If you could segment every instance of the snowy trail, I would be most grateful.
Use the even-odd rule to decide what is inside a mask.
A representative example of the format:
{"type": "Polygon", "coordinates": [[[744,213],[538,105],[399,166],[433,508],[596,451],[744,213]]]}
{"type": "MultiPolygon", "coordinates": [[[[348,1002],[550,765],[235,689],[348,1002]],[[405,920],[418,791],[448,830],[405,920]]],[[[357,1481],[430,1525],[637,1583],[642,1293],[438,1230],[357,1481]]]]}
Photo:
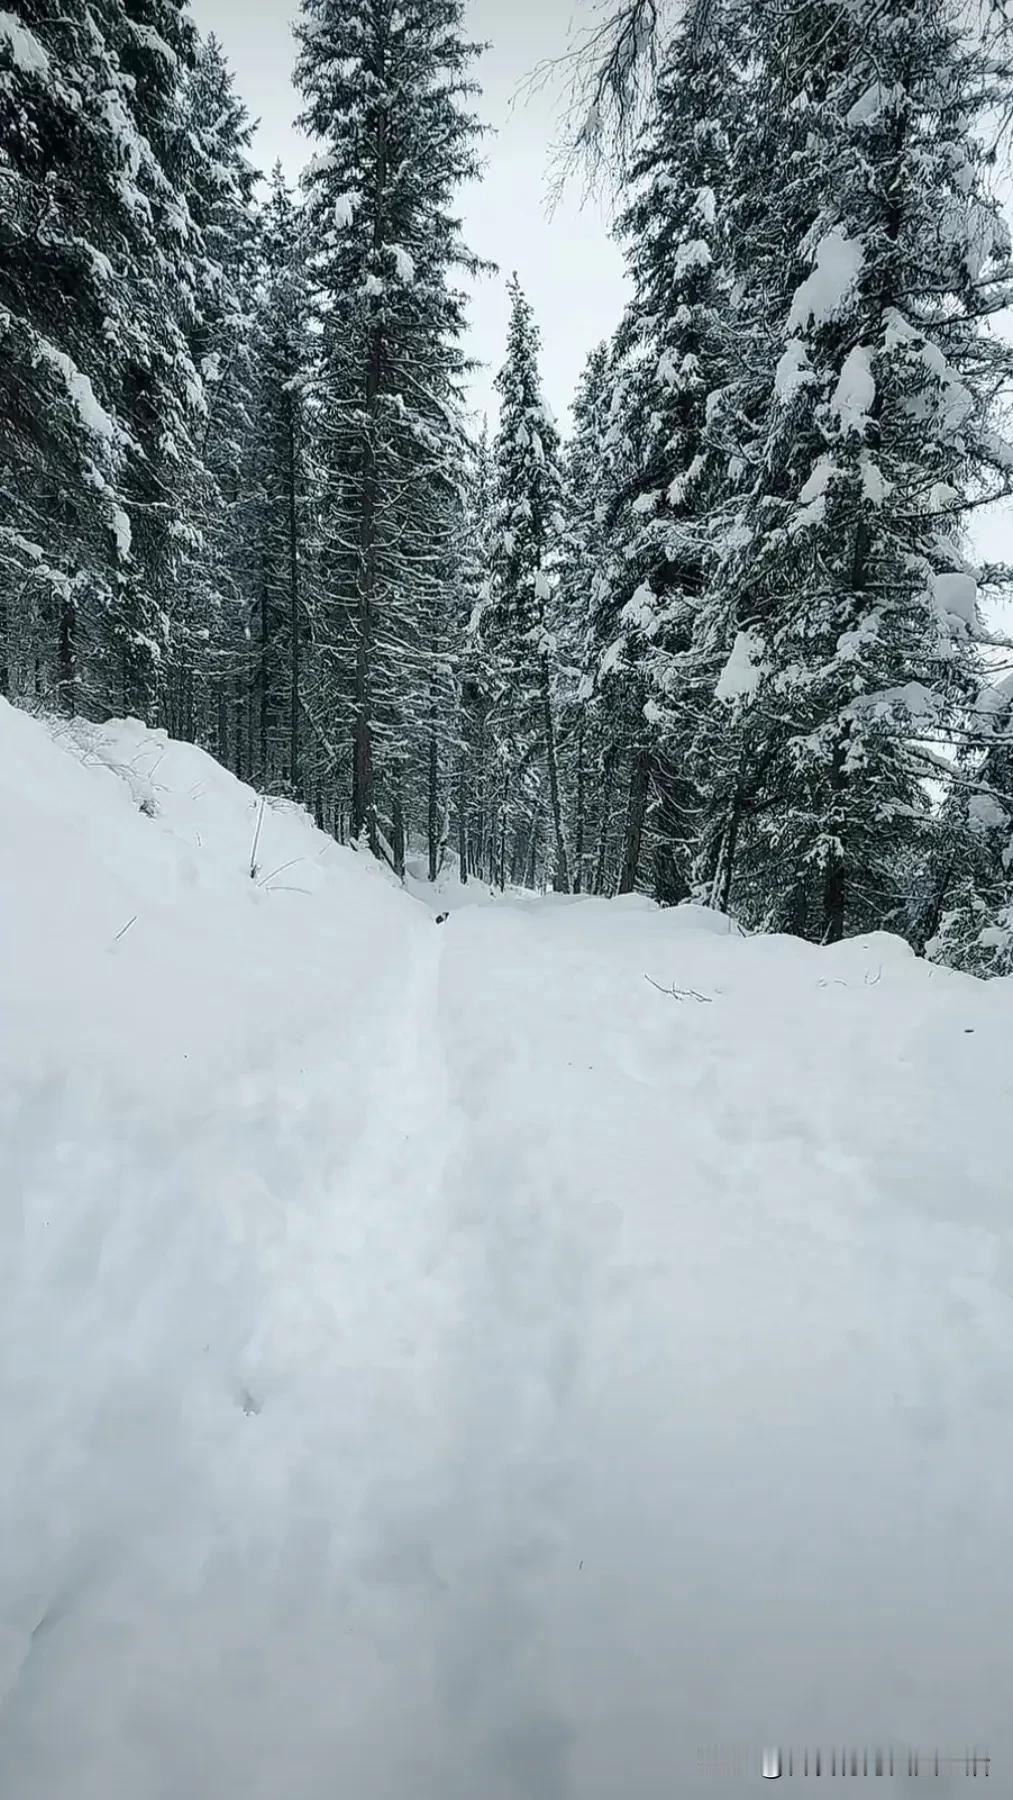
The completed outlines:
{"type": "Polygon", "coordinates": [[[455,1523],[466,1603],[452,1620],[459,1778],[442,1792],[502,1797],[727,1792],[697,1749],[742,1746],[755,1777],[762,1742],[993,1746],[1003,1730],[998,1691],[1013,1669],[1007,1632],[1013,1582],[995,1552],[1006,1531],[1008,1464],[994,1450],[1011,1402],[1002,1374],[1013,1352],[1005,1188],[975,1129],[985,1086],[1008,1087],[1009,1055],[988,1074],[967,1040],[965,988],[941,978],[920,1022],[894,1039],[889,991],[912,977],[902,948],[886,940],[845,947],[792,989],[781,967],[729,983],[729,957],[756,953],[715,939],[675,944],[663,916],[560,906],[460,913],[449,921],[441,1000],[461,1108],[473,1122],[460,1187],[476,1245],[475,1316],[461,1346],[468,1467],[455,1523]],[[972,1062],[967,1095],[955,1087],[947,1158],[905,1108],[924,1107],[924,1067],[950,1050],[972,1062]],[[678,1002],[645,985],[644,976],[703,987],[711,997],[678,1002]]]}
{"type": "Polygon", "coordinates": [[[265,821],[265,878],[248,874],[257,800],[197,752],[124,725],[53,746],[40,726],[0,707],[0,806],[21,878],[3,889],[0,1151],[0,1800],[611,1800],[704,1799],[758,1788],[761,1744],[985,1746],[997,1776],[1012,1766],[1013,1576],[1008,1550],[1013,1466],[1013,1253],[1006,1140],[1013,1043],[1012,991],[929,970],[890,937],[819,950],[784,939],[741,941],[692,909],[456,896],[445,925],[282,808],[265,821]],[[748,1775],[721,1777],[699,1749],[743,1747],[748,1775]],[[292,863],[298,886],[270,891],[271,870],[292,863]]]}

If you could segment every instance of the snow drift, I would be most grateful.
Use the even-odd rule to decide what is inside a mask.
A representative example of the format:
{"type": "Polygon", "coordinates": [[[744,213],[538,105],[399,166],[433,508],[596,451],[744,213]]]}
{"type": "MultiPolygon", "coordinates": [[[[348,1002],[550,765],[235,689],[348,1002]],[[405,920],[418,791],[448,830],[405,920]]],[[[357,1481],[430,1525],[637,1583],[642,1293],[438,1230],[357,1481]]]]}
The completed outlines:
{"type": "Polygon", "coordinates": [[[627,903],[506,898],[452,909],[446,924],[288,806],[265,805],[201,753],[134,724],[50,729],[0,704],[2,1014],[0,1022],[0,1798],[14,1800],[615,1800],[741,1792],[705,1751],[742,1749],[755,1778],[764,1742],[986,1747],[995,1777],[1010,1766],[1013,1276],[1008,1139],[1013,991],[928,967],[887,936],[820,950],[782,938],[744,940],[713,915],[627,903]]]}

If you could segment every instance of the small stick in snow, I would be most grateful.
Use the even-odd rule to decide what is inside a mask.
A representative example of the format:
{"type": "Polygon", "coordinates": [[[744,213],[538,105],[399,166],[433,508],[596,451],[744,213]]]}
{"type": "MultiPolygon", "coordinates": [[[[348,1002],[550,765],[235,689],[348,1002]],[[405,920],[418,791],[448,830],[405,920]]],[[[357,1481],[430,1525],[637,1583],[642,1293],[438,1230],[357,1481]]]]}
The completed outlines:
{"type": "Polygon", "coordinates": [[[272,880],[279,874],[303,861],[303,857],[295,857],[282,864],[265,876],[258,882],[258,886],[264,886],[267,882],[272,880]]]}
{"type": "Polygon", "coordinates": [[[113,945],[119,942],[125,935],[137,920],[138,915],[133,915],[115,936],[113,941],[113,945]]]}
{"type": "Polygon", "coordinates": [[[250,861],[250,879],[256,879],[257,873],[256,857],[266,804],[266,797],[261,797],[258,814],[250,861]]]}
{"type": "Polygon", "coordinates": [[[674,984],[667,988],[656,982],[649,975],[645,975],[645,979],[660,992],[680,1001],[690,998],[700,1003],[711,1003],[714,996],[707,996],[695,990],[677,988],[674,984]]]}

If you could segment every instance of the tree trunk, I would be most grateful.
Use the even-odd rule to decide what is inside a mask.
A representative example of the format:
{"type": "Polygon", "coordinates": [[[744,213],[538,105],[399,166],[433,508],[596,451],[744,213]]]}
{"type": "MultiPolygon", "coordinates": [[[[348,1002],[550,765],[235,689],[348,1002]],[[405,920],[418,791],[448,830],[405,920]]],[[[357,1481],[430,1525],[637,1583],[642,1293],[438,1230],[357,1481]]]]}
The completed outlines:
{"type": "Polygon", "coordinates": [[[634,892],[638,877],[648,793],[650,762],[649,754],[642,748],[635,752],[631,772],[622,868],[617,893],[622,894],[634,892]]]}
{"type": "Polygon", "coordinates": [[[530,832],[528,860],[524,878],[524,884],[529,891],[533,891],[536,883],[541,815],[540,809],[536,809],[530,832]]]}
{"type": "Polygon", "coordinates": [[[603,895],[605,887],[605,873],[611,817],[611,807],[615,776],[615,756],[613,752],[606,753],[603,771],[604,780],[599,827],[599,838],[593,890],[596,895],[603,895]]]}
{"type": "Polygon", "coordinates": [[[294,402],[290,394],[288,406],[289,599],[290,656],[289,777],[291,792],[297,799],[300,790],[300,634],[296,436],[294,402]]]}
{"type": "Polygon", "coordinates": [[[498,883],[501,892],[505,890],[506,880],[506,843],[510,781],[509,770],[504,777],[499,828],[498,883]]]}
{"type": "Polygon", "coordinates": [[[580,894],[583,886],[583,866],[585,850],[585,831],[586,791],[585,768],[585,710],[582,704],[579,716],[577,736],[577,764],[573,886],[574,894],[580,894]]]}
{"type": "Polygon", "coordinates": [[[833,747],[830,774],[831,804],[827,824],[831,845],[824,872],[823,893],[823,943],[839,942],[844,936],[847,893],[847,878],[842,843],[845,827],[843,804],[847,783],[846,759],[851,727],[845,726],[836,736],[833,747]]]}
{"type": "Polygon", "coordinates": [[[216,705],[217,717],[217,757],[223,767],[229,768],[229,751],[226,692],[224,681],[218,681],[216,705]]]}
{"type": "Polygon", "coordinates": [[[74,717],[76,712],[76,672],[75,641],[76,611],[73,599],[66,595],[60,605],[58,643],[58,684],[59,710],[67,717],[74,717]]]}
{"type": "Polygon", "coordinates": [[[405,874],[406,834],[403,804],[399,791],[394,796],[392,810],[392,850],[395,874],[403,881],[405,874]]]}
{"type": "Polygon", "coordinates": [[[261,585],[259,614],[260,636],[260,650],[258,680],[258,736],[259,782],[262,789],[268,785],[269,747],[269,673],[270,616],[266,573],[261,585]]]}
{"type": "Polygon", "coordinates": [[[196,742],[195,676],[192,663],[185,670],[182,683],[182,711],[180,736],[187,742],[192,743],[196,742]]]}
{"type": "Polygon", "coordinates": [[[439,861],[441,830],[439,798],[439,756],[435,725],[434,708],[431,704],[429,747],[428,745],[428,797],[427,828],[429,881],[435,884],[439,871],[439,861]]]}
{"type": "Polygon", "coordinates": [[[744,809],[742,797],[737,791],[733,797],[719,849],[718,864],[712,891],[713,901],[719,911],[725,914],[729,913],[738,840],[744,809]]]}
{"type": "Polygon", "coordinates": [[[467,884],[469,872],[468,866],[469,850],[468,818],[467,813],[467,783],[465,765],[466,752],[462,749],[458,779],[457,808],[459,877],[462,884],[467,884]]]}
{"type": "Polygon", "coordinates": [[[689,844],[690,827],[687,822],[692,814],[697,797],[689,782],[681,775],[668,758],[659,755],[654,759],[653,770],[654,787],[659,799],[655,837],[654,872],[655,899],[663,906],[675,905],[687,899],[690,891],[686,871],[690,853],[689,844]]]}
{"type": "Polygon", "coordinates": [[[6,582],[0,582],[0,695],[8,699],[11,694],[11,642],[10,638],[11,612],[9,591],[6,582]]]}
{"type": "Polygon", "coordinates": [[[492,862],[488,841],[488,786],[486,748],[487,727],[484,706],[480,714],[478,740],[478,766],[477,775],[478,809],[473,852],[476,859],[475,873],[479,880],[492,880],[492,862]]]}
{"type": "Polygon", "coordinates": [[[256,785],[254,716],[255,716],[254,693],[251,685],[245,696],[244,713],[246,740],[245,754],[247,778],[251,785],[256,785]]]}
{"type": "Polygon", "coordinates": [[[514,834],[514,845],[510,867],[512,884],[523,887],[528,858],[528,849],[532,832],[532,820],[522,820],[517,823],[514,834]]]}
{"type": "Polygon", "coordinates": [[[541,661],[541,680],[549,790],[555,841],[555,876],[554,885],[557,891],[565,893],[570,892],[570,875],[560,799],[554,712],[552,704],[549,663],[547,655],[543,654],[541,661]]]}

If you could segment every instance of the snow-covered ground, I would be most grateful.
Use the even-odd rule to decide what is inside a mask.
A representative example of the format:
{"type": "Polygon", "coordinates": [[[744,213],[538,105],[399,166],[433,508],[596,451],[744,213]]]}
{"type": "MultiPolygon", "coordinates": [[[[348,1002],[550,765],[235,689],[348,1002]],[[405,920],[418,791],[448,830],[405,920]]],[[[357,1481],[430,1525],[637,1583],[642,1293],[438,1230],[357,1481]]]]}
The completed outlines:
{"type": "Polygon", "coordinates": [[[1013,983],[981,984],[920,963],[888,936],[818,950],[784,938],[743,940],[710,915],[638,902],[550,901],[398,888],[289,808],[265,807],[250,878],[259,802],[203,754],[131,725],[56,731],[0,705],[0,1798],[27,1800],[695,1800],[757,1788],[764,1743],[981,1745],[1009,1793],[1013,1766],[1013,1250],[1010,1131],[1013,983]],[[747,1777],[721,1776],[701,1750],[747,1751],[747,1777]]]}

